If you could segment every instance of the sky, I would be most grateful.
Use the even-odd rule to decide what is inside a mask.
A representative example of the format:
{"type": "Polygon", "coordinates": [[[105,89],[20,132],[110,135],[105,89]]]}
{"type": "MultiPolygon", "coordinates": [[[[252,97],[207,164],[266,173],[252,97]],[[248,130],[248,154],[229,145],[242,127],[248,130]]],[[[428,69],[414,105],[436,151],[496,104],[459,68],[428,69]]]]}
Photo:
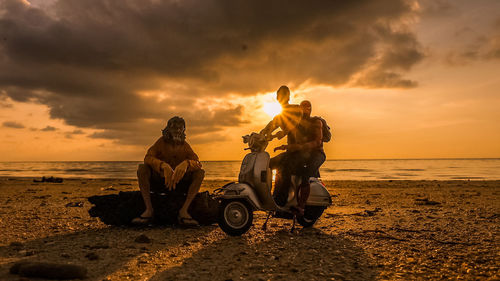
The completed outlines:
{"type": "MultiPolygon", "coordinates": [[[[245,154],[241,136],[261,129],[272,119],[265,111],[265,106],[276,102],[275,92],[282,85],[288,85],[292,91],[291,104],[310,99],[314,115],[323,117],[332,128],[333,140],[324,144],[327,159],[446,158],[499,158],[500,151],[500,0],[444,0],[316,1],[170,0],[0,0],[0,161],[87,161],[142,160],[148,147],[156,141],[169,118],[181,115],[187,122],[187,140],[202,160],[240,160],[245,154]]],[[[273,140],[268,150],[281,144],[273,140]]]]}

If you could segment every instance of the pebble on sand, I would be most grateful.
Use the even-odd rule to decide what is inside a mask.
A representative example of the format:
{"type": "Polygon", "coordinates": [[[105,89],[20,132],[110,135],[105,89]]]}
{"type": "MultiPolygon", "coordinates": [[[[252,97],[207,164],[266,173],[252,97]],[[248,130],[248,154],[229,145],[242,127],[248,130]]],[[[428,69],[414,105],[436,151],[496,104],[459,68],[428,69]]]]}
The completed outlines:
{"type": "Polygon", "coordinates": [[[144,234],[142,234],[138,236],[135,240],[136,243],[151,243],[151,239],[144,234]]]}

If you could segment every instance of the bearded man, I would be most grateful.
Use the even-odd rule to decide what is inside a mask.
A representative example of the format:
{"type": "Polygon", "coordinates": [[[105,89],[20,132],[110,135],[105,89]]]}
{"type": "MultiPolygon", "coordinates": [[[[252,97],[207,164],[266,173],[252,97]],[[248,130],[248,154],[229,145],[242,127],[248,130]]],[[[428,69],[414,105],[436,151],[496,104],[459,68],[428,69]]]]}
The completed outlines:
{"type": "Polygon", "coordinates": [[[185,122],[183,118],[176,116],[168,121],[167,125],[162,131],[162,135],[148,150],[144,159],[144,164],[139,165],[137,173],[140,191],[144,201],[146,209],[141,215],[133,220],[132,223],[139,224],[148,224],[153,220],[154,214],[154,210],[152,205],[150,192],[152,190],[156,192],[175,192],[181,193],[186,198],[184,203],[179,211],[178,220],[180,224],[190,226],[197,226],[198,222],[192,218],[188,212],[189,207],[199,190],[204,176],[204,172],[198,157],[194,152],[190,146],[185,140],[185,122]]]}

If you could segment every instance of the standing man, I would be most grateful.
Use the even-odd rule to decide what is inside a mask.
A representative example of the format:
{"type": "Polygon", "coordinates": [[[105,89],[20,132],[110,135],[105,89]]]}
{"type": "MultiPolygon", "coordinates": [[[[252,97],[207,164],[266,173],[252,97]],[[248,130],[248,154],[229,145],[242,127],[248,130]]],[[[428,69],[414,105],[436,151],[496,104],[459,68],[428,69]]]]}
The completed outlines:
{"type": "MultiPolygon", "coordinates": [[[[287,135],[287,143],[294,143],[294,136],[293,132],[299,123],[302,117],[302,109],[297,104],[289,104],[290,94],[290,89],[286,86],[281,86],[277,92],[277,101],[281,104],[282,110],[280,114],[274,117],[260,133],[265,136],[268,141],[270,141],[275,138],[281,139],[287,135]],[[282,130],[274,135],[271,133],[278,128],[282,130]]],[[[287,160],[288,151],[273,157],[270,161],[270,168],[278,170],[277,171],[275,182],[275,187],[273,195],[277,204],[281,206],[284,206],[286,202],[288,193],[286,192],[291,184],[291,171],[285,167],[287,160]]]]}
{"type": "Polygon", "coordinates": [[[299,105],[293,104],[289,104],[290,96],[290,91],[288,87],[283,85],[277,91],[277,99],[280,104],[282,108],[281,113],[274,117],[266,126],[260,133],[265,136],[268,141],[270,141],[274,138],[282,139],[285,136],[289,136],[289,133],[294,130],[299,123],[301,119],[302,115],[302,111],[299,105]],[[272,135],[272,132],[276,130],[277,128],[281,128],[282,131],[278,132],[276,135],[272,135]]]}
{"type": "Polygon", "coordinates": [[[144,159],[144,164],[139,165],[137,173],[140,191],[144,201],[146,209],[141,215],[133,220],[132,223],[139,224],[149,224],[153,219],[154,215],[154,211],[151,200],[150,191],[163,191],[178,192],[185,195],[185,201],[178,214],[178,220],[180,224],[190,226],[197,226],[198,222],[192,218],[188,212],[188,208],[199,190],[204,176],[204,172],[197,156],[185,140],[185,122],[183,118],[176,116],[168,121],[167,125],[162,131],[162,135],[148,150],[144,159]]]}

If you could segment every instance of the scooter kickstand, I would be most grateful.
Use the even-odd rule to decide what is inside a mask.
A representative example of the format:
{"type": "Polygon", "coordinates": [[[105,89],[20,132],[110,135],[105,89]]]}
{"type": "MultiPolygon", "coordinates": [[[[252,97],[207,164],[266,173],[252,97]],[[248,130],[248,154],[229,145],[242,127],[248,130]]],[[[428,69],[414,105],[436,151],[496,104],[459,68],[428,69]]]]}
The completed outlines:
{"type": "Polygon", "coordinates": [[[267,223],[271,215],[271,212],[268,212],[267,215],[266,219],[262,227],[262,230],[266,231],[267,229],[267,223]]]}
{"type": "Polygon", "coordinates": [[[296,216],[294,213],[293,217],[293,221],[292,226],[290,232],[293,233],[294,233],[296,221],[296,216]]]}

